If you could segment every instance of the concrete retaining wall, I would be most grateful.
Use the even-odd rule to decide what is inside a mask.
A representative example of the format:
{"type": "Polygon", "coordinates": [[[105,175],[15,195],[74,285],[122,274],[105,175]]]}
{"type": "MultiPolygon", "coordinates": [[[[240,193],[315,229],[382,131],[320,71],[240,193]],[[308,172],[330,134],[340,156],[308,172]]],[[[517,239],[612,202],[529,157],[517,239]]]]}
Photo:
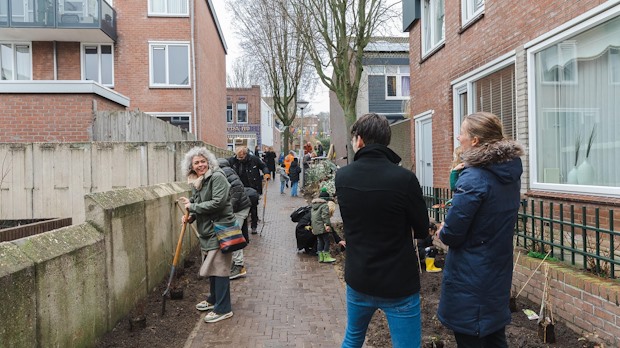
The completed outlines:
{"type": "MultiPolygon", "coordinates": [[[[169,274],[175,248],[180,232],[182,212],[175,203],[179,196],[188,194],[189,187],[179,182],[132,189],[124,189],[86,195],[86,222],[34,236],[0,244],[0,347],[59,347],[92,346],[98,337],[108,331],[169,274]]],[[[183,245],[183,256],[198,244],[194,234],[188,228],[183,245]]]]}

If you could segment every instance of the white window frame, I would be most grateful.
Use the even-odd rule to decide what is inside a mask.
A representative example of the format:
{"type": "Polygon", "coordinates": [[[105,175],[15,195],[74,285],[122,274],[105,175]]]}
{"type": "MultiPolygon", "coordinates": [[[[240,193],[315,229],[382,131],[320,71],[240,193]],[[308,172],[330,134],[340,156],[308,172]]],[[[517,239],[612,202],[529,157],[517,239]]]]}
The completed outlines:
{"type": "Polygon", "coordinates": [[[158,1],[156,0],[148,0],[148,16],[157,17],[189,17],[189,0],[181,0],[179,1],[184,1],[186,3],[185,8],[187,9],[187,13],[170,13],[168,7],[168,0],[163,0],[165,9],[164,12],[154,12],[153,7],[153,1],[158,1]]]}
{"type": "Polygon", "coordinates": [[[192,133],[193,132],[192,125],[192,113],[190,112],[144,112],[149,115],[157,118],[164,117],[168,118],[168,117],[172,118],[177,117],[188,117],[189,127],[188,133],[192,133]]]}
{"type": "Polygon", "coordinates": [[[406,76],[410,77],[410,70],[405,73],[400,70],[403,68],[409,69],[409,66],[397,66],[397,73],[387,73],[387,69],[385,69],[386,73],[385,74],[385,100],[406,100],[410,99],[410,95],[402,96],[402,77],[406,76]],[[396,96],[388,96],[388,77],[395,77],[396,81],[396,96]]]}
{"type": "Polygon", "coordinates": [[[227,101],[226,112],[226,120],[227,124],[231,124],[234,123],[234,114],[235,116],[234,109],[235,109],[234,106],[236,104],[231,101],[230,102],[231,109],[228,109],[228,102],[230,101],[227,101]],[[229,112],[230,110],[230,121],[228,120],[229,112]]]}
{"type": "Polygon", "coordinates": [[[236,102],[235,105],[236,107],[234,108],[236,112],[234,114],[233,112],[235,124],[236,123],[239,124],[248,124],[249,122],[249,103],[246,101],[242,102],[236,102]],[[246,121],[244,122],[240,122],[239,119],[239,110],[238,105],[241,104],[245,104],[246,106],[245,112],[246,114],[246,121]]]}
{"type": "Polygon", "coordinates": [[[421,27],[421,39],[422,57],[425,58],[433,53],[445,43],[445,0],[444,3],[444,14],[442,28],[442,33],[436,33],[436,25],[435,21],[436,17],[436,7],[435,3],[441,0],[423,0],[422,6],[421,27]],[[431,39],[431,43],[437,41],[436,43],[428,47],[425,39],[426,33],[429,29],[431,30],[430,35],[431,39]],[[431,23],[426,23],[426,18],[431,18],[431,23]],[[437,40],[438,34],[441,35],[441,39],[437,40]],[[431,13],[427,16],[426,14],[427,10],[431,13]],[[428,1],[428,9],[425,7],[428,1]]]}
{"type": "Polygon", "coordinates": [[[106,43],[105,44],[93,43],[81,43],[81,79],[86,81],[86,65],[85,63],[86,55],[85,51],[86,47],[95,46],[97,47],[98,69],[98,79],[95,81],[107,87],[112,88],[114,87],[114,74],[115,70],[114,63],[114,45],[106,43]],[[101,83],[101,79],[102,75],[101,70],[102,66],[101,61],[102,54],[101,53],[101,46],[111,46],[112,69],[111,73],[112,75],[111,84],[105,84],[101,83]]]}
{"type": "Polygon", "coordinates": [[[149,43],[149,88],[191,88],[191,83],[192,79],[191,72],[191,58],[190,43],[186,41],[153,41],[149,43]],[[178,85],[169,83],[169,46],[186,46],[187,48],[188,85],[178,85]],[[165,71],[166,83],[154,83],[153,70],[153,50],[155,46],[165,46],[166,54],[165,71]]]}
{"type": "MultiPolygon", "coordinates": [[[[557,44],[603,23],[620,14],[620,6],[611,2],[607,2],[579,16],[559,27],[525,44],[527,63],[528,93],[529,143],[530,149],[536,149],[537,130],[536,126],[537,118],[536,90],[535,86],[536,76],[536,67],[535,54],[549,47],[557,44]]],[[[604,186],[538,183],[538,158],[537,151],[530,151],[530,188],[538,190],[579,194],[590,194],[615,197],[620,196],[620,187],[604,186]]]]}
{"type": "Polygon", "coordinates": [[[479,0],[461,0],[461,11],[462,27],[466,27],[471,22],[477,18],[480,14],[484,13],[485,5],[485,1],[481,0],[482,3],[480,8],[475,9],[476,2],[481,1],[479,0]]]}
{"type": "Polygon", "coordinates": [[[512,51],[504,55],[475,70],[472,71],[451,82],[453,93],[453,116],[454,138],[454,147],[460,146],[457,138],[460,133],[460,127],[462,122],[460,114],[463,110],[461,110],[460,100],[457,96],[464,93],[467,93],[467,109],[465,115],[473,113],[474,107],[474,83],[483,78],[507,67],[510,65],[514,65],[516,60],[515,51],[512,51]]]}
{"type": "Polygon", "coordinates": [[[15,48],[17,46],[28,46],[30,60],[29,69],[29,79],[25,80],[18,80],[21,81],[33,81],[33,61],[32,46],[32,42],[18,42],[0,41],[0,45],[11,45],[11,49],[13,53],[12,58],[12,79],[2,80],[0,78],[0,81],[19,81],[16,79],[17,69],[17,52],[15,48]]]}

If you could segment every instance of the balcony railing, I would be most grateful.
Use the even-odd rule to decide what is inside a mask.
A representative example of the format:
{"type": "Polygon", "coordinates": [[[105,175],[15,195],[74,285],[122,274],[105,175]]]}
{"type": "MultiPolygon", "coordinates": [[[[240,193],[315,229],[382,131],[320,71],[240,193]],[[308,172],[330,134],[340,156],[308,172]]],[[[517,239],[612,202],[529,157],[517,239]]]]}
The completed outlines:
{"type": "Polygon", "coordinates": [[[0,0],[0,27],[9,28],[46,28],[69,29],[99,29],[113,40],[117,39],[116,28],[116,12],[106,1],[102,0],[0,0]]]}

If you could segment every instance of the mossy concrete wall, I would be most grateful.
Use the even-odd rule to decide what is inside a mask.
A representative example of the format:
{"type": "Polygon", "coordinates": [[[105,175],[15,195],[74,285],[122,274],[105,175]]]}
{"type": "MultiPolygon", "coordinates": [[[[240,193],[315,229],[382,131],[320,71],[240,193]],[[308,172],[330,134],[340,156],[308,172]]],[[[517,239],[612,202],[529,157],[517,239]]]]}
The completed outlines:
{"type": "MultiPolygon", "coordinates": [[[[87,222],[34,236],[0,244],[0,347],[69,347],[92,346],[101,335],[110,330],[142,299],[168,276],[180,232],[182,211],[175,202],[179,196],[188,194],[189,186],[180,182],[139,188],[118,190],[91,194],[85,197],[87,222]]],[[[198,241],[189,228],[183,244],[183,258],[198,241]]]]}

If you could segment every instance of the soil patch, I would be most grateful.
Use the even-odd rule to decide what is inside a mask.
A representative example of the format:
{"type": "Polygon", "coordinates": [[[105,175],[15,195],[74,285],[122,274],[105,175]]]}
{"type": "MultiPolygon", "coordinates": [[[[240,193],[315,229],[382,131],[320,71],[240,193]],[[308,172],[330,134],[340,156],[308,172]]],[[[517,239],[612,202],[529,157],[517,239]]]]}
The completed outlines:
{"type": "MultiPolygon", "coordinates": [[[[198,277],[200,255],[197,249],[186,258],[194,263],[187,268],[179,267],[178,278],[174,281],[184,289],[184,298],[166,301],[166,312],[162,316],[162,294],[165,289],[167,278],[133,309],[131,314],[120,321],[113,330],[99,340],[97,347],[182,347],[196,324],[204,314],[195,310],[195,304],[206,298],[209,290],[209,282],[198,277]],[[140,316],[145,317],[144,328],[140,328],[142,324],[131,319],[140,316]]],[[[560,322],[556,322],[554,330],[557,341],[553,344],[543,344],[538,335],[538,327],[535,320],[529,321],[521,309],[531,309],[537,312],[540,305],[519,297],[517,301],[518,312],[513,313],[512,322],[506,329],[509,347],[514,348],[571,347],[600,347],[572,331],[560,322]]],[[[441,285],[442,273],[428,273],[424,271],[421,276],[423,348],[439,347],[452,348],[456,347],[452,332],[444,328],[436,317],[441,285]]],[[[389,331],[384,315],[378,310],[371,322],[367,336],[367,347],[391,347],[389,331]]],[[[344,287],[343,271],[345,255],[337,248],[333,248],[332,255],[338,260],[334,266],[344,287]]],[[[442,263],[439,256],[436,264],[442,263]]]]}

